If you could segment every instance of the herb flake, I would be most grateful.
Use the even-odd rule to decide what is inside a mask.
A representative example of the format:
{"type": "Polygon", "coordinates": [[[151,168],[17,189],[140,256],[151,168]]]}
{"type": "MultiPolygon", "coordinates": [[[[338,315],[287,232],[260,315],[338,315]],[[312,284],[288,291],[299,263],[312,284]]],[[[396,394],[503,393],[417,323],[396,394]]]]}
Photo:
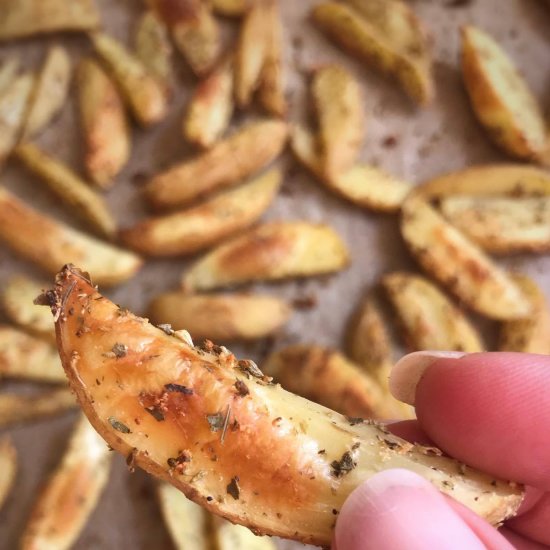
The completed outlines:
{"type": "Polygon", "coordinates": [[[112,351],[115,357],[118,359],[122,358],[126,356],[128,352],[128,346],[124,344],[120,343],[115,343],[113,347],[112,346],[112,351]]]}
{"type": "Polygon", "coordinates": [[[225,420],[224,415],[220,412],[212,414],[205,415],[209,424],[211,432],[216,432],[223,429],[225,420]]]}
{"type": "Polygon", "coordinates": [[[236,476],[231,479],[231,480],[226,489],[228,494],[232,496],[235,500],[239,500],[240,494],[239,478],[240,477],[236,476]]]}
{"type": "Polygon", "coordinates": [[[248,388],[246,384],[241,380],[237,380],[234,385],[237,391],[237,393],[240,397],[244,397],[250,393],[248,388]]]}
{"type": "Polygon", "coordinates": [[[332,475],[337,478],[342,477],[352,471],[357,465],[349,451],[346,451],[342,456],[340,460],[335,460],[331,463],[332,475]]]}
{"type": "Polygon", "coordinates": [[[164,384],[164,388],[167,392],[180,393],[181,393],[185,395],[193,395],[194,391],[192,389],[188,388],[185,386],[175,383],[164,384]]]}
{"type": "Polygon", "coordinates": [[[116,419],[115,417],[111,416],[108,420],[113,429],[114,429],[124,434],[128,434],[132,431],[124,424],[116,419]]]}

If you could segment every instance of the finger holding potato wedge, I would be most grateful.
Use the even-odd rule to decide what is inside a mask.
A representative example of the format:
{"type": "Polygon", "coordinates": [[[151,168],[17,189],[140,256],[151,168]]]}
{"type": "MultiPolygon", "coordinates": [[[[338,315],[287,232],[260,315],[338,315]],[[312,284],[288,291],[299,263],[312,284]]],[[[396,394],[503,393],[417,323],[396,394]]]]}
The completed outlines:
{"type": "Polygon", "coordinates": [[[5,436],[0,439],[0,511],[15,482],[17,471],[17,453],[14,445],[8,436],[5,436]]]}
{"type": "Polygon", "coordinates": [[[261,225],[245,234],[230,240],[213,250],[192,266],[182,278],[182,285],[186,291],[209,290],[222,287],[232,286],[254,281],[273,281],[293,277],[305,277],[332,273],[344,269],[350,262],[348,250],[341,238],[330,226],[298,221],[272,222],[261,225]]]}

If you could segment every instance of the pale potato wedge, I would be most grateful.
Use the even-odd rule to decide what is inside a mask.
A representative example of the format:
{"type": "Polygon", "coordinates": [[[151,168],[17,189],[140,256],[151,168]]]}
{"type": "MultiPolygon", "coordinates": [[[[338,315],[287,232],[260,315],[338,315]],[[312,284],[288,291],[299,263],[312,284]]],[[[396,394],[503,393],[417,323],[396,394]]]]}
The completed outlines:
{"type": "Polygon", "coordinates": [[[246,125],[229,137],[218,143],[209,150],[192,159],[176,165],[153,177],[145,187],[145,196],[155,209],[168,209],[182,206],[202,197],[215,189],[230,186],[252,175],[274,160],[282,151],[286,143],[288,131],[285,123],[275,120],[263,120],[246,125]]]}
{"type": "Polygon", "coordinates": [[[196,348],[116,306],[101,295],[81,272],[69,265],[57,276],[55,289],[49,292],[62,362],[74,391],[90,422],[114,449],[131,458],[134,464],[168,482],[205,509],[264,534],[274,535],[328,547],[333,534],[334,517],[352,490],[377,471],[398,467],[408,468],[426,477],[437,487],[495,525],[514,514],[523,499],[522,486],[494,479],[441,455],[440,450],[414,445],[393,435],[377,423],[348,418],[283,390],[269,381],[252,361],[239,361],[224,347],[196,348]],[[76,337],[82,322],[92,330],[76,337]]]}
{"type": "Polygon", "coordinates": [[[55,341],[55,336],[54,325],[50,315],[46,308],[33,304],[34,300],[39,296],[48,285],[45,283],[39,283],[23,275],[19,275],[11,278],[3,288],[0,294],[0,305],[9,320],[26,331],[51,341],[55,341]]]}
{"type": "Polygon", "coordinates": [[[216,517],[212,517],[213,527],[212,533],[214,550],[232,550],[236,549],[249,550],[277,550],[275,543],[268,536],[257,536],[249,529],[240,525],[236,525],[226,520],[216,517]]]}
{"type": "Polygon", "coordinates": [[[318,137],[320,145],[319,149],[321,166],[328,180],[336,179],[353,167],[357,161],[364,135],[364,113],[360,88],[358,83],[351,73],[341,66],[332,64],[319,68],[314,74],[311,86],[311,91],[319,127],[318,137]]]}
{"type": "Polygon", "coordinates": [[[395,311],[404,334],[405,340],[411,351],[431,350],[454,351],[461,351],[469,353],[480,352],[484,350],[479,334],[460,309],[447,298],[437,287],[424,277],[404,272],[394,272],[383,276],[382,285],[395,311]]]}
{"type": "Polygon", "coordinates": [[[68,261],[78,261],[101,283],[107,285],[114,285],[128,280],[139,270],[143,262],[137,255],[91,237],[57,221],[52,218],[33,209],[4,189],[0,189],[0,239],[15,252],[49,273],[54,273],[68,261]]]}
{"type": "Polygon", "coordinates": [[[20,137],[35,81],[34,75],[26,73],[19,76],[0,92],[0,167],[9,155],[20,137]]]}
{"type": "Polygon", "coordinates": [[[225,342],[240,340],[253,340],[263,338],[272,334],[281,328],[288,320],[291,314],[291,307],[280,299],[266,295],[250,294],[233,294],[229,295],[211,294],[189,294],[181,291],[161,294],[155,297],[148,307],[148,315],[154,324],[170,324],[175,330],[186,329],[195,341],[201,342],[206,339],[225,342]]]}
{"type": "Polygon", "coordinates": [[[64,47],[56,45],[49,50],[37,78],[26,120],[22,133],[21,140],[29,140],[41,132],[54,118],[66,104],[72,75],[72,67],[68,53],[64,47]]]}
{"type": "Polygon", "coordinates": [[[299,221],[286,221],[284,222],[272,222],[261,225],[242,236],[234,238],[221,245],[209,253],[192,266],[183,276],[182,285],[186,291],[199,291],[237,285],[253,281],[273,281],[293,277],[306,277],[337,272],[348,266],[350,262],[350,256],[346,246],[338,234],[328,225],[299,221]]]}
{"type": "Polygon", "coordinates": [[[30,517],[23,533],[20,546],[21,550],[34,550],[40,548],[54,548],[58,550],[68,550],[78,538],[99,500],[109,477],[112,454],[102,438],[97,434],[84,415],[80,415],[61,461],[39,494],[31,512],[30,517]]]}
{"type": "Polygon", "coordinates": [[[63,31],[71,31],[75,32],[95,30],[100,24],[100,15],[93,0],[72,0],[68,2],[64,0],[2,0],[1,9],[2,16],[0,20],[0,42],[42,34],[63,31]]]}
{"type": "Polygon", "coordinates": [[[122,242],[131,249],[148,256],[169,256],[188,255],[210,247],[227,238],[241,232],[255,223],[265,212],[277,194],[283,178],[280,170],[272,169],[255,179],[241,186],[222,193],[194,207],[161,217],[148,219],[122,231],[120,235],[122,242]]]}
{"type": "Polygon", "coordinates": [[[123,102],[115,85],[97,62],[90,58],[85,58],[79,64],[77,73],[78,105],[81,130],[84,146],[84,164],[88,175],[93,182],[103,189],[111,188],[115,178],[128,161],[131,148],[131,140],[129,124],[123,102]]]}
{"type": "Polygon", "coordinates": [[[534,281],[525,275],[515,275],[514,279],[531,303],[533,309],[531,315],[523,319],[502,323],[500,334],[499,350],[526,353],[545,354],[550,355],[550,308],[546,296],[534,281]]]}
{"type": "Polygon", "coordinates": [[[247,13],[251,6],[256,0],[212,0],[211,4],[213,9],[216,14],[227,17],[240,17],[247,13]]]}
{"type": "Polygon", "coordinates": [[[14,148],[14,155],[20,163],[43,183],[65,204],[92,229],[101,236],[109,239],[113,237],[116,231],[116,222],[109,210],[103,197],[91,189],[88,184],[67,166],[42,151],[32,143],[24,143],[14,148]]]}
{"type": "Polygon", "coordinates": [[[0,510],[11,490],[14,485],[17,473],[17,453],[14,445],[8,436],[5,436],[0,439],[0,510]]]}
{"type": "Polygon", "coordinates": [[[34,395],[23,395],[5,392],[0,394],[0,428],[4,428],[9,427],[23,423],[35,421],[52,416],[61,414],[77,407],[77,403],[75,398],[69,388],[59,388],[46,390],[34,395]]]}
{"type": "Polygon", "coordinates": [[[323,2],[314,7],[312,14],[313,21],[328,37],[345,50],[356,56],[374,69],[395,78],[407,94],[420,105],[428,105],[434,98],[434,85],[432,73],[432,61],[427,38],[420,22],[409,7],[399,0],[346,0],[346,3],[330,2],[323,2]]]}
{"type": "Polygon", "coordinates": [[[20,67],[20,61],[19,57],[13,56],[4,61],[0,67],[0,96],[4,91],[16,78],[20,67]]]}
{"type": "Polygon", "coordinates": [[[151,74],[141,60],[113,38],[103,33],[94,33],[90,35],[95,49],[119,88],[123,97],[131,110],[136,120],[143,126],[149,126],[158,122],[165,117],[168,107],[168,103],[165,91],[154,75],[151,74]]]}
{"type": "Polygon", "coordinates": [[[547,130],[543,112],[525,81],[507,55],[490,35],[470,24],[462,28],[462,47],[461,60],[463,77],[473,110],[493,141],[511,156],[522,159],[535,160],[546,152],[548,145],[547,130]]]}
{"type": "Polygon", "coordinates": [[[357,164],[345,172],[329,177],[323,168],[320,155],[315,137],[312,133],[300,126],[295,126],[292,131],[291,144],[291,149],[297,160],[307,168],[322,183],[330,190],[347,200],[361,207],[376,211],[387,212],[395,212],[399,210],[403,202],[413,186],[409,183],[394,177],[377,167],[364,164],[357,164]]]}
{"type": "Polygon", "coordinates": [[[67,380],[61,365],[57,349],[50,343],[14,328],[4,325],[0,325],[0,379],[9,378],[54,383],[63,383],[67,380]]]}
{"type": "Polygon", "coordinates": [[[233,56],[228,56],[206,79],[199,83],[188,106],[183,123],[183,134],[187,141],[201,148],[208,149],[219,140],[228,127],[234,110],[233,92],[234,82],[234,67],[233,56]]]}
{"type": "Polygon", "coordinates": [[[531,306],[519,287],[504,270],[499,267],[479,248],[451,225],[424,199],[413,194],[404,203],[402,209],[401,232],[404,239],[414,257],[424,269],[457,297],[465,305],[490,318],[497,320],[509,320],[527,317],[531,312],[531,306]]]}

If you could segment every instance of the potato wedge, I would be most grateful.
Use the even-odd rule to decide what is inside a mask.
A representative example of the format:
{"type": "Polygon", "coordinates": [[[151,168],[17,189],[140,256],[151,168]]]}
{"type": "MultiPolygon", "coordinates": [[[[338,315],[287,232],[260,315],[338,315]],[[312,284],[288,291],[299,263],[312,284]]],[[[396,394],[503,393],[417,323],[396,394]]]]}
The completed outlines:
{"type": "Polygon", "coordinates": [[[15,482],[17,471],[17,452],[11,440],[8,436],[5,436],[0,439],[0,510],[15,482]]]}
{"type": "Polygon", "coordinates": [[[315,106],[319,126],[320,158],[321,166],[328,180],[334,180],[352,168],[358,158],[364,135],[364,113],[359,85],[351,73],[344,68],[335,64],[322,67],[315,72],[311,86],[313,102],[315,106]]]}
{"type": "Polygon", "coordinates": [[[247,13],[251,6],[256,0],[212,0],[211,4],[214,11],[218,15],[229,17],[240,17],[247,13]]]}
{"type": "Polygon", "coordinates": [[[375,70],[394,77],[409,96],[420,105],[428,105],[434,98],[434,85],[432,73],[432,62],[427,39],[419,20],[405,3],[398,0],[346,0],[346,3],[324,2],[315,6],[312,12],[313,20],[317,27],[340,47],[359,58],[375,70]]]}
{"type": "Polygon", "coordinates": [[[31,73],[26,73],[19,76],[0,93],[0,168],[9,155],[19,139],[22,130],[35,81],[35,77],[31,73]]]}
{"type": "Polygon", "coordinates": [[[188,255],[207,248],[251,226],[263,215],[277,194],[282,180],[282,174],[278,169],[272,169],[259,177],[237,188],[222,193],[195,207],[161,217],[148,219],[122,231],[120,235],[123,243],[130,248],[145,255],[161,257],[166,256],[188,255]]]}
{"type": "Polygon", "coordinates": [[[458,298],[465,305],[490,318],[498,320],[509,320],[527,317],[531,312],[531,305],[513,279],[461,233],[446,221],[428,202],[413,194],[404,202],[402,210],[401,233],[412,254],[422,267],[458,298]]]}
{"type": "Polygon", "coordinates": [[[77,73],[79,117],[84,145],[84,164],[88,175],[93,182],[104,190],[111,187],[115,178],[128,161],[130,155],[131,143],[130,130],[124,105],[117,88],[99,64],[89,57],[80,62],[77,73]]]}
{"type": "Polygon", "coordinates": [[[167,112],[168,104],[165,91],[154,75],[150,74],[148,70],[138,57],[129,51],[120,43],[108,35],[101,33],[92,33],[91,38],[96,51],[119,88],[122,95],[137,121],[143,126],[149,126],[158,122],[164,118],[167,112]]]}
{"type": "Polygon", "coordinates": [[[0,303],[3,310],[10,321],[22,328],[26,331],[49,340],[55,341],[55,335],[54,326],[50,314],[44,307],[38,306],[33,303],[35,299],[39,296],[48,285],[44,283],[38,283],[27,277],[22,275],[18,275],[11,278],[4,287],[0,295],[0,303]]]}
{"type": "Polygon", "coordinates": [[[5,325],[0,325],[0,378],[10,378],[55,383],[62,383],[67,380],[61,366],[57,349],[49,343],[19,330],[5,325]]]}
{"type": "Polygon", "coordinates": [[[177,165],[153,177],[144,190],[146,197],[154,208],[159,209],[174,208],[185,205],[207,194],[215,189],[230,186],[256,173],[276,158],[284,148],[287,137],[287,127],[285,123],[275,120],[261,120],[247,125],[209,150],[194,158],[177,165]]]}
{"type": "Polygon", "coordinates": [[[133,459],[134,464],[175,486],[194,501],[214,513],[251,528],[258,534],[275,535],[318,545],[330,546],[335,513],[356,486],[379,470],[400,467],[412,469],[495,525],[514,514],[522,500],[522,486],[493,479],[444,456],[436,449],[413,445],[389,433],[383,426],[346,417],[287,392],[267,380],[252,361],[237,361],[229,351],[213,346],[211,351],[195,348],[127,312],[122,314],[116,305],[100,295],[90,281],[72,266],[68,266],[57,276],[55,289],[49,293],[62,361],[72,387],[91,423],[115,450],[133,459]],[[75,335],[82,322],[92,329],[79,337],[75,335]],[[71,314],[71,309],[83,315],[71,314]]]}
{"type": "Polygon", "coordinates": [[[0,42],[42,34],[63,31],[71,31],[75,32],[95,30],[100,24],[100,15],[93,0],[72,0],[68,2],[64,0],[2,0],[0,24],[0,42]]]}
{"type": "Polygon", "coordinates": [[[93,230],[100,235],[109,239],[113,237],[116,231],[116,222],[109,210],[105,201],[99,194],[94,191],[74,172],[68,167],[42,151],[32,143],[24,143],[15,148],[14,155],[20,163],[43,183],[64,203],[93,230]]]}
{"type": "Polygon", "coordinates": [[[77,403],[75,397],[68,388],[63,387],[59,388],[46,390],[34,395],[23,395],[11,393],[0,393],[0,428],[4,428],[23,423],[35,421],[52,416],[61,414],[77,407],[77,403]]]}
{"type": "Polygon", "coordinates": [[[9,85],[17,78],[17,74],[19,70],[20,65],[20,61],[19,57],[13,56],[4,61],[0,67],[0,96],[9,85]]]}
{"type": "Polygon", "coordinates": [[[67,52],[62,46],[56,45],[49,50],[36,81],[21,139],[23,141],[30,140],[42,131],[54,118],[61,110],[66,103],[69,92],[69,87],[72,75],[71,61],[67,52]]]}
{"type": "Polygon", "coordinates": [[[490,35],[470,24],[462,28],[462,48],[461,59],[464,82],[475,114],[494,142],[513,157],[529,160],[535,160],[546,152],[548,145],[547,129],[542,110],[525,81],[507,55],[490,35]]]}
{"type": "Polygon", "coordinates": [[[330,226],[298,221],[272,222],[261,225],[244,235],[230,240],[213,250],[192,266],[183,277],[182,284],[186,291],[197,291],[237,285],[253,281],[271,281],[294,277],[305,277],[331,273],[342,270],[349,265],[350,259],[347,247],[339,236],[330,226]]]}
{"type": "Polygon", "coordinates": [[[212,533],[213,537],[213,546],[215,550],[232,550],[236,549],[251,550],[277,550],[276,544],[270,537],[264,536],[257,536],[249,529],[240,525],[236,525],[226,520],[216,517],[212,517],[213,527],[212,533]]]}
{"type": "Polygon", "coordinates": [[[245,294],[222,295],[216,294],[189,294],[180,291],[161,294],[154,298],[148,309],[148,315],[154,324],[170,324],[175,330],[186,329],[194,340],[200,342],[206,339],[225,342],[240,340],[253,340],[266,337],[280,329],[289,319],[292,309],[283,301],[278,298],[265,295],[245,294]]]}
{"type": "Polygon", "coordinates": [[[103,440],[92,427],[84,415],[80,415],[60,464],[46,483],[32,509],[30,517],[23,533],[20,550],[33,550],[39,548],[52,548],[63,550],[71,548],[85,526],[89,517],[95,508],[109,477],[112,454],[103,440]]]}
{"type": "Polygon", "coordinates": [[[78,261],[90,272],[94,274],[95,279],[106,285],[115,285],[132,277],[140,268],[143,262],[137,255],[93,238],[57,221],[52,218],[33,209],[4,189],[0,189],[0,239],[15,252],[38,266],[48,273],[54,273],[67,261],[78,261]]]}
{"type": "Polygon", "coordinates": [[[315,137],[307,130],[300,126],[295,126],[292,131],[291,144],[292,151],[299,162],[312,172],[314,176],[330,190],[347,200],[361,207],[376,211],[387,212],[395,212],[399,210],[406,197],[412,189],[412,185],[394,177],[379,168],[363,164],[357,164],[345,172],[328,178],[322,165],[315,137]]]}
{"type": "Polygon", "coordinates": [[[229,56],[204,80],[199,84],[188,106],[183,123],[183,134],[187,141],[199,147],[207,149],[219,140],[228,127],[234,110],[233,94],[234,78],[234,65],[232,56],[229,56]]]}
{"type": "Polygon", "coordinates": [[[383,276],[382,285],[389,299],[395,310],[404,334],[405,340],[411,351],[431,350],[475,352],[482,352],[484,348],[478,333],[459,308],[454,304],[433,284],[423,277],[403,272],[396,272],[383,276]]]}
{"type": "Polygon", "coordinates": [[[523,319],[502,323],[500,334],[499,350],[525,353],[550,354],[550,308],[546,296],[534,281],[525,275],[515,275],[513,278],[532,304],[532,312],[530,316],[523,319]]]}

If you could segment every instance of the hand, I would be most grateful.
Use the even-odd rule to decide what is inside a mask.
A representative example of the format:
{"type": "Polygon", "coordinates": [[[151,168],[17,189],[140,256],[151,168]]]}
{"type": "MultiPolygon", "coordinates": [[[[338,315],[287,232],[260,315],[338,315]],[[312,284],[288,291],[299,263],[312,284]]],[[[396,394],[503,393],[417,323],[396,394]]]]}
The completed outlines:
{"type": "Polygon", "coordinates": [[[451,456],[498,477],[524,483],[527,487],[526,497],[517,516],[498,531],[472,512],[435,489],[429,482],[407,470],[388,470],[373,476],[352,493],[342,508],[336,527],[334,550],[423,550],[427,549],[448,550],[535,550],[550,547],[550,356],[509,353],[449,354],[421,352],[404,357],[393,369],[390,381],[392,392],[397,398],[416,406],[418,420],[392,424],[389,428],[396,434],[409,440],[435,444],[451,456]]]}

